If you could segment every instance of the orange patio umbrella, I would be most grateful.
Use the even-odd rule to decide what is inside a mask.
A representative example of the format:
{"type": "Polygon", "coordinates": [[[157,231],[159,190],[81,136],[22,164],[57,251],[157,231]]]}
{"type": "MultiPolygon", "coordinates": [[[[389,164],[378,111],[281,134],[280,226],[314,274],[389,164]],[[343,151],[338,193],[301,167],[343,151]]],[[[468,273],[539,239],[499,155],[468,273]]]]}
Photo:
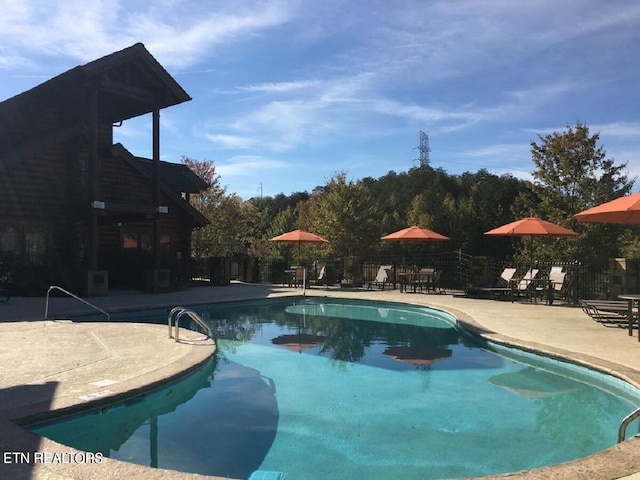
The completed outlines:
{"type": "Polygon", "coordinates": [[[329,243],[329,241],[320,236],[303,230],[298,229],[277,236],[270,239],[270,241],[278,242],[293,243],[298,243],[298,264],[300,261],[300,245],[303,243],[329,243]]]}
{"type": "Polygon", "coordinates": [[[298,230],[291,231],[272,238],[269,240],[279,242],[302,243],[327,243],[329,241],[320,236],[303,230],[297,229],[298,230]]]}
{"type": "Polygon", "coordinates": [[[531,237],[531,245],[533,242],[533,237],[562,237],[579,236],[577,232],[537,217],[527,217],[501,226],[486,232],[485,235],[498,236],[523,237],[531,237]]]}
{"type": "Polygon", "coordinates": [[[537,217],[528,217],[523,219],[515,221],[485,232],[485,235],[502,236],[527,236],[531,237],[536,236],[575,236],[579,235],[578,233],[566,228],[548,221],[543,220],[537,217]]]}
{"type": "Polygon", "coordinates": [[[415,225],[381,237],[382,240],[395,241],[446,241],[450,240],[449,238],[431,230],[415,225]]]}
{"type": "Polygon", "coordinates": [[[640,224],[640,193],[634,194],[618,198],[575,214],[574,217],[580,221],[586,222],[601,223],[626,224],[640,224]]]}
{"type": "MultiPolygon", "coordinates": [[[[408,242],[421,242],[444,241],[451,240],[447,237],[431,230],[414,225],[410,227],[403,229],[381,237],[381,240],[389,241],[408,242]]],[[[405,264],[404,255],[403,253],[403,264],[405,264]]]]}

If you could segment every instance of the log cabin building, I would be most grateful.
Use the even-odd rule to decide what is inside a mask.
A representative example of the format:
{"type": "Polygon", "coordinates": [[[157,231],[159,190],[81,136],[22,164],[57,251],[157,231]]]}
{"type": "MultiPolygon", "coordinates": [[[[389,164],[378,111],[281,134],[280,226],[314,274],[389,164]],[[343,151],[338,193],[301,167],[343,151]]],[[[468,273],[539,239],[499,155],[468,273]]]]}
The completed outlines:
{"type": "Polygon", "coordinates": [[[45,288],[52,284],[88,295],[105,295],[109,288],[144,289],[155,292],[169,290],[172,282],[190,278],[192,230],[207,225],[207,219],[189,204],[189,195],[206,189],[208,185],[184,165],[160,161],[160,110],[192,99],[142,45],[138,44],[73,69],[0,103],[0,272],[19,292],[45,288]],[[113,132],[123,121],[146,114],[152,116],[151,159],[136,157],[122,145],[113,143],[113,132]]]}

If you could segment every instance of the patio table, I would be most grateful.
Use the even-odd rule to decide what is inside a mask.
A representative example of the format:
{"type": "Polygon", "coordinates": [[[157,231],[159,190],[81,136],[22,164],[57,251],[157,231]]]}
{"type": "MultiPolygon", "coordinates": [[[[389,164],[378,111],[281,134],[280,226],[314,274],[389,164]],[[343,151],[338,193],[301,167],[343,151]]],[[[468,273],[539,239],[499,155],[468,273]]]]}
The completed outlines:
{"type": "Polygon", "coordinates": [[[434,271],[430,271],[426,272],[407,272],[399,273],[398,275],[400,278],[400,292],[406,292],[408,287],[411,286],[412,291],[414,294],[417,290],[418,285],[427,285],[427,292],[429,289],[429,285],[432,283],[434,275],[434,271]]]}
{"type": "Polygon", "coordinates": [[[296,286],[297,281],[296,276],[296,270],[298,270],[294,267],[290,267],[292,268],[286,269],[284,271],[283,283],[283,287],[286,283],[288,287],[296,286]]]}
{"type": "MultiPolygon", "coordinates": [[[[628,332],[629,336],[633,336],[633,329],[634,317],[633,312],[634,302],[637,302],[638,308],[638,326],[640,329],[640,294],[626,294],[617,296],[621,299],[627,300],[628,304],[627,312],[628,320],[628,332]]],[[[640,343],[640,332],[638,336],[638,340],[640,343]]]]}

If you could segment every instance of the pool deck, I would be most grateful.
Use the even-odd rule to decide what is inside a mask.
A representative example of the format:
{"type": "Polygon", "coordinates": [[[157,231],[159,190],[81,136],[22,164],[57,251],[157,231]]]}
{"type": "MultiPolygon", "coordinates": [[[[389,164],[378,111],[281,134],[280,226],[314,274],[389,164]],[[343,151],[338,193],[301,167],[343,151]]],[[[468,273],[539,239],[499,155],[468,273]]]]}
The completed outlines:
{"type": "MultiPolygon", "coordinates": [[[[209,358],[215,349],[213,342],[194,332],[181,330],[179,343],[169,338],[167,326],[111,322],[99,318],[94,322],[74,322],[69,319],[91,312],[90,308],[73,298],[53,297],[49,302],[49,320],[44,320],[45,298],[15,297],[0,305],[0,363],[2,370],[0,380],[0,478],[46,480],[87,479],[193,479],[216,478],[151,468],[105,459],[100,463],[57,463],[50,460],[69,459],[74,450],[28,432],[15,424],[59,410],[71,411],[141,391],[151,385],[158,385],[195,368],[209,358]],[[42,451],[59,456],[47,457],[48,463],[33,463],[36,453],[43,459],[42,451]],[[19,453],[29,453],[31,463],[25,463],[19,453]]],[[[576,307],[474,299],[448,294],[417,294],[383,291],[312,288],[306,291],[306,295],[393,301],[431,306],[451,313],[468,328],[487,339],[575,361],[614,375],[640,388],[640,343],[636,332],[630,337],[626,329],[599,325],[576,307]]],[[[228,301],[300,295],[303,290],[277,286],[234,283],[223,287],[194,287],[185,291],[156,295],[137,292],[110,292],[109,296],[90,298],[90,302],[109,313],[150,308],[167,308],[228,301]]],[[[640,438],[635,437],[605,451],[583,459],[551,467],[484,478],[552,479],[640,479],[640,438]]]]}

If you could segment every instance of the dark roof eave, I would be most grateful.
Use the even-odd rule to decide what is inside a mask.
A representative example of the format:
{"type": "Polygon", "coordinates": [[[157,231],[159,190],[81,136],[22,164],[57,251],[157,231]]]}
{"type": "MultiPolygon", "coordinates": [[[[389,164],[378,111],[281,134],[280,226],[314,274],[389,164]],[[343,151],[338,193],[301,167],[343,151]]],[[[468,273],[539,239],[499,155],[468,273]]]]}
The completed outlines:
{"type": "Polygon", "coordinates": [[[10,108],[19,108],[25,102],[32,102],[36,99],[53,101],[60,97],[59,92],[71,92],[76,95],[79,93],[78,86],[83,86],[101,74],[124,63],[132,61],[140,61],[156,77],[164,89],[166,94],[154,105],[132,113],[123,113],[120,117],[111,120],[118,121],[125,120],[151,112],[154,106],[161,109],[192,100],[187,93],[151,54],[142,43],[137,43],[122,50],[110,54],[81,66],[74,67],[30,89],[15,96],[0,102],[0,113],[5,112],[10,113],[10,108]]]}
{"type": "MultiPolygon", "coordinates": [[[[193,220],[195,227],[203,227],[209,225],[209,220],[189,203],[167,186],[161,183],[160,187],[163,194],[170,198],[186,212],[193,220]]],[[[151,180],[151,176],[149,171],[140,165],[135,156],[134,156],[121,144],[120,143],[113,145],[111,151],[113,155],[119,156],[124,159],[145,178],[151,180]]]]}

